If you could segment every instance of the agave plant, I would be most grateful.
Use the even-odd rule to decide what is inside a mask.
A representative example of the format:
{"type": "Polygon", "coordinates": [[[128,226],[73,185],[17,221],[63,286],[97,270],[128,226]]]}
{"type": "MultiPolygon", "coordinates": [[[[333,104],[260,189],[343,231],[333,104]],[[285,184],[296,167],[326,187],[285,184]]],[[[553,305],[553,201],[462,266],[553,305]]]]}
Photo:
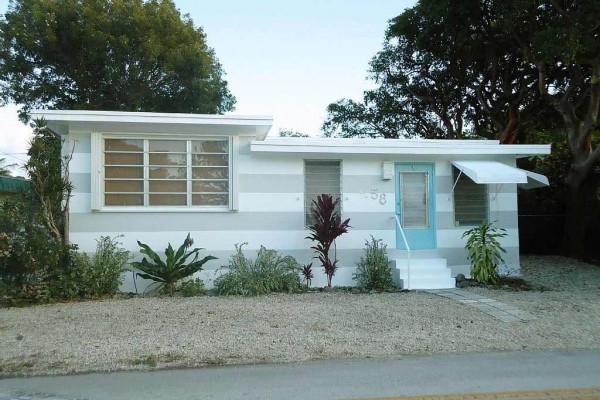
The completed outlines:
{"type": "Polygon", "coordinates": [[[178,281],[184,278],[188,277],[201,270],[204,264],[209,261],[217,258],[209,255],[198,261],[200,250],[201,252],[202,248],[195,248],[189,252],[188,249],[194,244],[189,232],[182,245],[175,251],[169,242],[165,251],[166,260],[164,262],[160,256],[147,245],[137,241],[142,253],[148,256],[149,258],[144,257],[141,262],[132,262],[131,266],[144,272],[139,272],[135,275],[142,278],[151,280],[160,285],[159,290],[164,293],[171,293],[175,291],[175,286],[178,281]],[[190,262],[186,263],[186,261],[193,256],[190,262]]]}
{"type": "Polygon", "coordinates": [[[337,209],[340,199],[333,200],[333,196],[326,194],[322,194],[313,202],[311,211],[314,223],[309,228],[312,233],[306,238],[318,243],[311,248],[315,250],[317,254],[316,258],[320,260],[327,278],[328,287],[331,287],[331,282],[337,268],[337,261],[336,256],[331,259],[329,253],[332,246],[337,238],[348,231],[350,218],[343,221],[337,209]]]}

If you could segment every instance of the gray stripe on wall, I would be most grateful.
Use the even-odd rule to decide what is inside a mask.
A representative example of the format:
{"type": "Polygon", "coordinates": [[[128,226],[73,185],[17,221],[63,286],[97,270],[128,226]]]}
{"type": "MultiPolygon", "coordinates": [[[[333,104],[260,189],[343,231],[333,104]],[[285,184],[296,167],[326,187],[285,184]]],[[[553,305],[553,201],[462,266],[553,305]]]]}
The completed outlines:
{"type": "Polygon", "coordinates": [[[371,189],[376,189],[380,193],[393,193],[395,190],[395,184],[393,179],[389,180],[383,180],[380,175],[343,175],[342,187],[343,193],[370,193],[371,189]]]}
{"type": "MultiPolygon", "coordinates": [[[[123,213],[101,212],[103,213],[72,213],[70,227],[72,232],[108,231],[117,232],[135,231],[140,232],[173,231],[210,231],[214,230],[225,231],[229,230],[240,231],[304,230],[304,214],[300,212],[249,212],[195,213],[191,212],[181,213],[127,213],[125,219],[123,213]]],[[[344,219],[349,218],[351,227],[360,230],[395,230],[395,224],[394,213],[351,212],[342,214],[344,219]]],[[[452,212],[437,213],[437,229],[455,229],[464,231],[469,227],[454,227],[453,216],[452,212]]],[[[505,228],[516,228],[518,221],[515,212],[498,212],[498,226],[505,228]]]]}
{"type": "Polygon", "coordinates": [[[299,174],[289,174],[285,175],[279,174],[239,174],[239,191],[249,193],[299,193],[304,192],[304,176],[299,174]]]}
{"type": "Polygon", "coordinates": [[[74,188],[73,192],[78,193],[91,193],[91,173],[71,173],[69,176],[72,184],[74,188]]]}
{"type": "MultiPolygon", "coordinates": [[[[489,218],[497,222],[495,226],[507,229],[518,228],[518,221],[517,210],[513,211],[494,211],[489,213],[489,218]]],[[[438,230],[443,229],[447,229],[466,230],[471,228],[468,226],[455,226],[454,219],[454,213],[450,211],[451,212],[436,212],[436,227],[438,230]]]]}

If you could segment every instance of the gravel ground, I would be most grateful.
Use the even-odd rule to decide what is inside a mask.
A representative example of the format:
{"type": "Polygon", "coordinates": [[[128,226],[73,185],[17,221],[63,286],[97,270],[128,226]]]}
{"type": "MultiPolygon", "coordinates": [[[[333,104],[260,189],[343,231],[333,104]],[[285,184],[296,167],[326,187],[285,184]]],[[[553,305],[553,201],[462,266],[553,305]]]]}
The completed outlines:
{"type": "Polygon", "coordinates": [[[167,298],[142,298],[48,305],[25,308],[0,309],[0,375],[23,375],[52,374],[207,365],[302,361],[329,358],[399,358],[407,354],[421,354],[529,349],[600,348],[600,268],[560,257],[529,257],[522,258],[524,277],[535,284],[547,287],[547,291],[519,292],[473,288],[467,290],[510,304],[534,314],[537,318],[531,322],[504,323],[463,304],[424,292],[372,294],[316,293],[293,295],[273,295],[250,298],[228,297],[167,298]]]}

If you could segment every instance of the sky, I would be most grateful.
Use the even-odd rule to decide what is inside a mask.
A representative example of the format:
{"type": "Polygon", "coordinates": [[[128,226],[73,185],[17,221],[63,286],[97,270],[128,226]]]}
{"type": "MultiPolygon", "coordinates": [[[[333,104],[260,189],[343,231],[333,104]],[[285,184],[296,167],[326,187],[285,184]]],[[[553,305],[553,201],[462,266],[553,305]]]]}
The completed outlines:
{"type": "MultiPolygon", "coordinates": [[[[208,45],[214,49],[226,73],[229,90],[237,98],[236,109],[231,114],[272,116],[274,120],[270,135],[277,135],[280,129],[290,129],[317,136],[325,118],[327,105],[344,97],[360,101],[364,90],[373,87],[373,83],[367,80],[369,61],[381,48],[388,21],[416,2],[412,0],[311,0],[296,1],[265,0],[174,0],[182,14],[189,14],[196,26],[201,26],[207,35],[208,45]]],[[[0,158],[5,158],[7,163],[23,163],[32,130],[17,120],[17,105],[0,106],[0,158]]],[[[9,0],[0,0],[0,13],[4,14],[8,8],[9,0]]],[[[24,175],[23,170],[14,170],[15,174],[24,175]]]]}

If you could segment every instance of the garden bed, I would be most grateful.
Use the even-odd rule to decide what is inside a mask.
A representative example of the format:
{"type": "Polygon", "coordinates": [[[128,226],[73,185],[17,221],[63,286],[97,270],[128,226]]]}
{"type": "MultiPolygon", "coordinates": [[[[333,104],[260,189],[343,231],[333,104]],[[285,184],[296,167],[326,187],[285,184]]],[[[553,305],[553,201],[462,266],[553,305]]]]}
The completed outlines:
{"type": "Polygon", "coordinates": [[[535,315],[537,320],[528,322],[504,323],[463,304],[424,292],[357,294],[347,291],[282,294],[253,297],[133,298],[0,309],[0,375],[53,374],[208,365],[300,361],[330,358],[399,358],[407,354],[421,354],[528,349],[600,348],[600,268],[559,257],[522,257],[524,278],[535,286],[544,286],[548,291],[523,291],[493,290],[479,287],[466,289],[518,307],[535,315]]]}

